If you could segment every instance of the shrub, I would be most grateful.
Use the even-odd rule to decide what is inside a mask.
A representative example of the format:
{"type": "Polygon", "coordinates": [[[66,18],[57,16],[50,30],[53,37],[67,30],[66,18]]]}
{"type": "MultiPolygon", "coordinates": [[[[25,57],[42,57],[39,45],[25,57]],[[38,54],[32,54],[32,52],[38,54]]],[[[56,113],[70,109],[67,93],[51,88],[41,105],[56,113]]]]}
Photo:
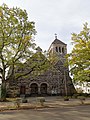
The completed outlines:
{"type": "Polygon", "coordinates": [[[77,98],[78,96],[78,94],[73,94],[72,98],[77,98]]]}
{"type": "Polygon", "coordinates": [[[64,101],[69,101],[69,97],[67,96],[65,96],[64,99],[64,101]]]}
{"type": "Polygon", "coordinates": [[[44,106],[45,98],[43,97],[39,97],[37,100],[39,101],[41,106],[44,106]]]}
{"type": "Polygon", "coordinates": [[[15,102],[15,106],[16,108],[20,108],[20,99],[17,99],[15,102]]]}
{"type": "Polygon", "coordinates": [[[84,96],[78,96],[79,101],[80,99],[81,104],[84,104],[85,98],[84,96]]]}
{"type": "Polygon", "coordinates": [[[83,100],[85,100],[85,97],[83,96],[78,96],[78,99],[83,100]]]}
{"type": "Polygon", "coordinates": [[[27,103],[28,102],[26,98],[22,98],[21,101],[23,103],[27,103]]]}

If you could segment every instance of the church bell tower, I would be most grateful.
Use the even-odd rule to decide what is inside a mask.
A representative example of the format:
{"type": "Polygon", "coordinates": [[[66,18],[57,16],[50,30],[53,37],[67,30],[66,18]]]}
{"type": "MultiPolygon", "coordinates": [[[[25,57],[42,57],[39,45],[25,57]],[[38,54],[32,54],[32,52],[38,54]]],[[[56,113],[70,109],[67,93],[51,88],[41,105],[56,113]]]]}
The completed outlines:
{"type": "Polygon", "coordinates": [[[66,59],[65,58],[66,53],[67,55],[67,44],[66,44],[57,38],[57,34],[55,34],[55,39],[51,44],[48,51],[50,55],[51,53],[52,55],[55,54],[62,60],[66,59]]]}

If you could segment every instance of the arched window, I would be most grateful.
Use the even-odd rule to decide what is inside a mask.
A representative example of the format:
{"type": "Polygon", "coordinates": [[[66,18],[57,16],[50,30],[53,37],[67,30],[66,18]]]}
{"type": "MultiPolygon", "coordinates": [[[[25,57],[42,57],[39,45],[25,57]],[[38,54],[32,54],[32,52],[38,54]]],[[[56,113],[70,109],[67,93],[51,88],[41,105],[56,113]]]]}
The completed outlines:
{"type": "Polygon", "coordinates": [[[62,53],[64,53],[64,47],[62,47],[62,53]]]}
{"type": "Polygon", "coordinates": [[[64,83],[64,82],[63,78],[61,82],[64,83]]]}
{"type": "Polygon", "coordinates": [[[56,47],[56,52],[58,52],[58,47],[56,47]]]}
{"type": "Polygon", "coordinates": [[[61,47],[59,47],[59,51],[61,54],[61,47]]]}
{"type": "Polygon", "coordinates": [[[31,94],[38,94],[38,85],[36,83],[32,83],[30,87],[31,89],[31,94]]]}

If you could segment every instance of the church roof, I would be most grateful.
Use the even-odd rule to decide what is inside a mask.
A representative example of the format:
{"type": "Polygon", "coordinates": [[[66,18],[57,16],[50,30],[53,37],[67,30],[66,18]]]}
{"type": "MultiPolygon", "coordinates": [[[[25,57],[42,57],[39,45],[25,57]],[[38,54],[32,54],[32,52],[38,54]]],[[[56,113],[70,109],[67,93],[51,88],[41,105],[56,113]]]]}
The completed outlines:
{"type": "Polygon", "coordinates": [[[52,43],[53,44],[60,44],[67,45],[65,43],[56,38],[52,43]]]}

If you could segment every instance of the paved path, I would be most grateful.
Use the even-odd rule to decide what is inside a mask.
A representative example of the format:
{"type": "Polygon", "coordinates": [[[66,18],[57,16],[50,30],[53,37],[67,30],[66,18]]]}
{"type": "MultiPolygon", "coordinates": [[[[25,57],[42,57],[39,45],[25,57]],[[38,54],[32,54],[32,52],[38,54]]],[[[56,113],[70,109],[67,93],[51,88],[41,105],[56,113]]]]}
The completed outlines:
{"type": "Polygon", "coordinates": [[[8,111],[0,112],[0,120],[90,120],[90,105],[85,105],[87,106],[83,105],[85,106],[77,106],[71,107],[67,106],[63,106],[56,108],[51,108],[37,109],[21,110],[12,111],[8,111]]]}
{"type": "MultiPolygon", "coordinates": [[[[46,100],[45,104],[46,106],[53,107],[69,106],[80,105],[81,103],[82,102],[78,99],[71,99],[68,101],[64,101],[64,99],[58,96],[53,96],[55,97],[51,96],[53,97],[45,97],[45,102],[46,100]]],[[[42,98],[40,97],[29,97],[31,98],[27,98],[28,102],[29,103],[22,104],[24,103],[20,103],[21,106],[25,105],[26,106],[33,106],[31,105],[35,106],[39,105],[38,102],[39,104],[38,99],[42,98]]],[[[0,110],[6,107],[6,108],[12,106],[10,107],[15,106],[15,102],[0,102],[0,110]]],[[[88,98],[83,102],[86,104],[90,104],[90,98],[88,98]]]]}
{"type": "MultiPolygon", "coordinates": [[[[5,111],[1,112],[0,110],[0,120],[90,120],[90,105],[84,105],[80,105],[80,100],[76,99],[70,99],[70,101],[64,101],[63,98],[57,97],[46,97],[45,100],[46,100],[45,104],[53,107],[49,108],[42,108],[36,109],[20,110],[5,111]]],[[[34,97],[30,97],[29,99],[28,97],[29,103],[27,103],[27,105],[30,104],[35,104],[37,100],[38,99],[34,97]]],[[[0,107],[13,105],[13,103],[12,102],[8,103],[10,102],[6,103],[0,103],[0,107]]],[[[90,104],[90,98],[86,100],[85,99],[85,103],[89,103],[90,104]]]]}

